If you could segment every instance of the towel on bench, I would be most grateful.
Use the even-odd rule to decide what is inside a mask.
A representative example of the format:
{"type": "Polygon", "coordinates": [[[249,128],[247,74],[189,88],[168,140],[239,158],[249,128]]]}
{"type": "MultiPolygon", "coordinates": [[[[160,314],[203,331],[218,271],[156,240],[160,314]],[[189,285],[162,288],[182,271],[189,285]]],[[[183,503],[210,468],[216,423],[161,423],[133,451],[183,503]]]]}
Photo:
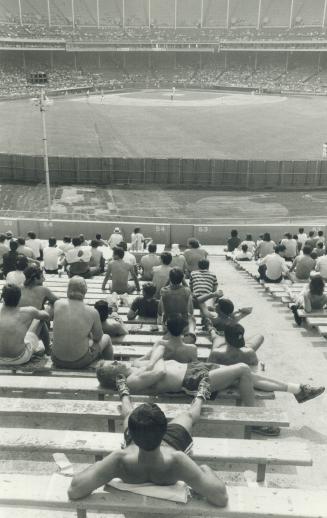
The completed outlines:
{"type": "Polygon", "coordinates": [[[173,485],[163,486],[155,485],[151,483],[137,484],[132,484],[124,483],[120,478],[114,478],[107,484],[117,489],[147,496],[162,499],[186,504],[188,500],[188,496],[190,495],[190,491],[188,487],[184,482],[180,481],[173,485]]]}

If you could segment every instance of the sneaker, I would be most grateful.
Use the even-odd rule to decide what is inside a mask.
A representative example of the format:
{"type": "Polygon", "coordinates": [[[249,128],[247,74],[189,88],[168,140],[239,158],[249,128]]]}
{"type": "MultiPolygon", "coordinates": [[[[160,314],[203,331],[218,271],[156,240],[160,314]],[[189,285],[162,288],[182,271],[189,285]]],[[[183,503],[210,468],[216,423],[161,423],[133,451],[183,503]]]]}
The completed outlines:
{"type": "Polygon", "coordinates": [[[321,386],[322,387],[313,387],[309,385],[301,385],[301,389],[299,393],[294,395],[294,396],[298,403],[303,403],[311,399],[313,399],[317,397],[322,394],[325,390],[325,387],[321,386]]]}
{"type": "Polygon", "coordinates": [[[251,429],[251,433],[255,433],[261,435],[275,437],[280,435],[280,429],[279,427],[267,426],[252,426],[251,429]]]}
{"type": "Polygon", "coordinates": [[[121,376],[117,376],[116,380],[115,380],[118,393],[121,399],[124,396],[129,396],[130,394],[129,387],[128,389],[126,377],[123,375],[119,375],[121,376]]]}
{"type": "Polygon", "coordinates": [[[209,399],[210,399],[211,395],[210,384],[209,379],[207,376],[202,378],[198,386],[198,390],[196,396],[197,398],[201,398],[205,401],[209,399]]]}
{"type": "Polygon", "coordinates": [[[300,326],[301,326],[302,322],[302,318],[298,315],[298,306],[294,304],[293,303],[290,307],[290,308],[293,313],[294,319],[297,325],[300,326]]]}

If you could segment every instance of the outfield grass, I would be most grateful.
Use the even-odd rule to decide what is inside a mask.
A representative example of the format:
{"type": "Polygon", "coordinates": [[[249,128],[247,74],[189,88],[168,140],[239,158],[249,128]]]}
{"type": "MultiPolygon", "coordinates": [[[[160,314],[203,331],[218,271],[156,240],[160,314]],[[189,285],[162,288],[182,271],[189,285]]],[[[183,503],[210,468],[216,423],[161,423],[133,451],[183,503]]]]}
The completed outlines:
{"type": "MultiPolygon", "coordinates": [[[[327,139],[327,99],[323,97],[300,97],[256,96],[236,94],[225,94],[209,91],[178,91],[174,101],[170,102],[169,91],[159,90],[144,90],[129,93],[107,94],[102,105],[99,96],[91,96],[90,99],[71,97],[57,99],[48,110],[47,119],[49,150],[50,155],[79,156],[161,157],[217,158],[236,159],[319,159],[322,154],[322,145],[327,139]]],[[[0,152],[8,153],[41,154],[42,148],[40,115],[37,108],[28,100],[0,102],[0,152]]]]}

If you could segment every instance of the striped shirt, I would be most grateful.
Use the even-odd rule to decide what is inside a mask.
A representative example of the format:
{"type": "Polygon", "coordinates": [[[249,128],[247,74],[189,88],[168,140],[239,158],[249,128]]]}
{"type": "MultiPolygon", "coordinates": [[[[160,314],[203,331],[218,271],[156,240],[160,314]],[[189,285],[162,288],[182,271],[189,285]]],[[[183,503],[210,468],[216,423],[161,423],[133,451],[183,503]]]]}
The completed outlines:
{"type": "Polygon", "coordinates": [[[207,294],[211,293],[217,290],[218,284],[216,275],[208,270],[198,270],[191,272],[190,279],[190,286],[191,290],[196,297],[207,294]]]}

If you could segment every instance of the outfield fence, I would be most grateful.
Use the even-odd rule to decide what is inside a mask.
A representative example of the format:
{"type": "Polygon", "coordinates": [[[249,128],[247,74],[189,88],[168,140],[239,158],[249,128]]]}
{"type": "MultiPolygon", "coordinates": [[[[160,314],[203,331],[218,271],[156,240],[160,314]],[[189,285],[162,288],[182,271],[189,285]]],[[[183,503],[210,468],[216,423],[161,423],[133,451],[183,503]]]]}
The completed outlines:
{"type": "MultiPolygon", "coordinates": [[[[215,189],[226,188],[254,190],[310,189],[327,188],[327,160],[319,160],[276,161],[270,160],[234,160],[212,159],[162,158],[78,157],[51,156],[49,160],[50,180],[52,184],[90,184],[120,186],[133,186],[152,185],[189,188],[211,188],[215,189]]],[[[44,181],[44,165],[42,156],[0,154],[0,181],[17,182],[39,183],[44,181]]]]}

